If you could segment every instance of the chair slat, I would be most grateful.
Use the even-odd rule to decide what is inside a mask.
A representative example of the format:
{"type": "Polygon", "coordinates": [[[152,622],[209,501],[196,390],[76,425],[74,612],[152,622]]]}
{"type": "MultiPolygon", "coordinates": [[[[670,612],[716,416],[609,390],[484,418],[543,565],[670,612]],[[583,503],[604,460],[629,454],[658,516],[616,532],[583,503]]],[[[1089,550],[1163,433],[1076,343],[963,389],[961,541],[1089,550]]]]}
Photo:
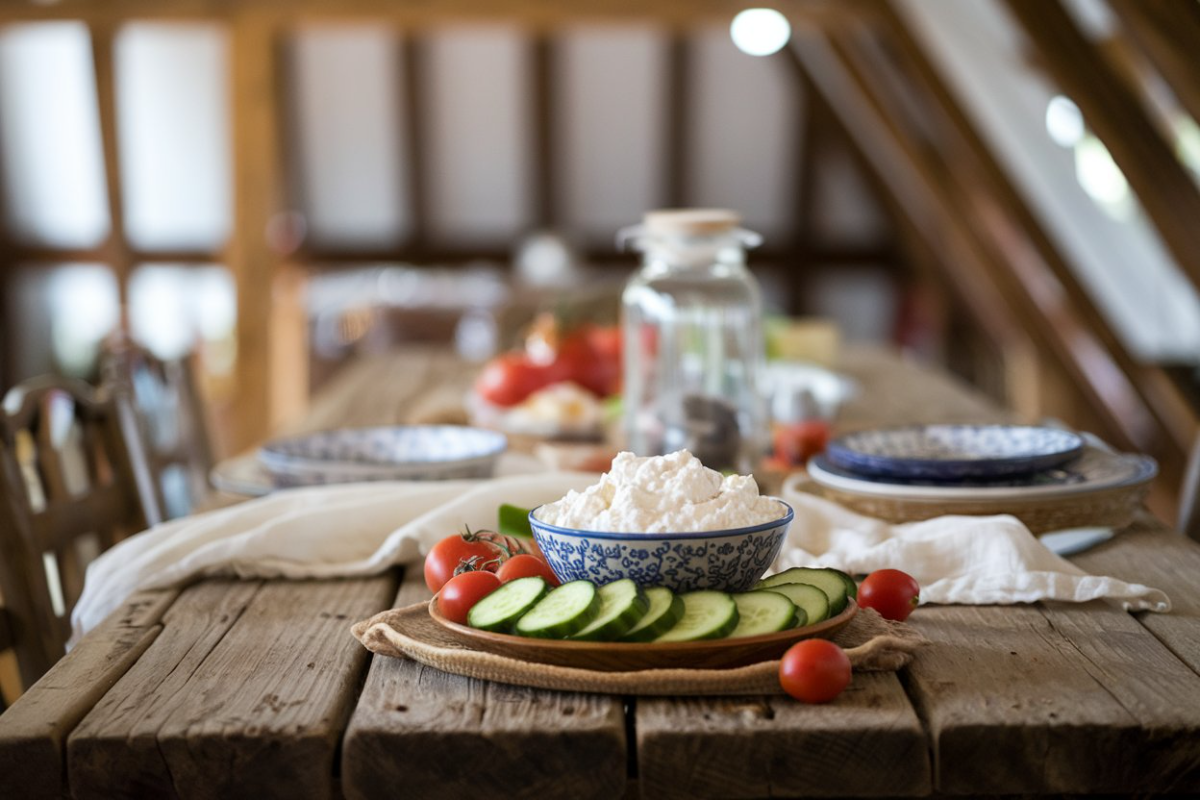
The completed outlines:
{"type": "Polygon", "coordinates": [[[43,377],[20,384],[5,396],[0,421],[0,588],[23,683],[30,685],[62,656],[69,631],[69,615],[83,588],[86,566],[81,544],[89,544],[93,535],[99,549],[106,549],[121,537],[160,520],[152,496],[148,511],[140,486],[148,486],[148,471],[128,402],[120,395],[67,378],[43,377]],[[61,599],[56,608],[55,583],[61,588],[61,599]],[[35,473],[37,485],[30,486],[30,473],[35,473]]]}

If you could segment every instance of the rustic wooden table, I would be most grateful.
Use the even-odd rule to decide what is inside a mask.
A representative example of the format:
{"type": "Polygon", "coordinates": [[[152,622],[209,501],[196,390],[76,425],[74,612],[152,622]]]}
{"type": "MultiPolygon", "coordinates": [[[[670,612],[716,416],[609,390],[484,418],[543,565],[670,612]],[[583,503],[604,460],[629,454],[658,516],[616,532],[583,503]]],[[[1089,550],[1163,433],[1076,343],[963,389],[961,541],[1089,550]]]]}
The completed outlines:
{"type": "MultiPolygon", "coordinates": [[[[920,608],[911,619],[934,643],[900,674],[861,674],[832,706],[805,706],[785,698],[641,699],[547,692],[467,680],[401,660],[371,657],[347,633],[352,621],[428,596],[417,570],[368,579],[296,582],[208,580],[183,589],[139,594],[98,628],[0,718],[0,797],[458,797],[669,797],[882,796],[1200,792],[1200,549],[1146,514],[1114,540],[1074,559],[1083,569],[1162,587],[1176,602],[1173,614],[1129,615],[1104,604],[920,608]]],[[[461,367],[420,354],[354,365],[314,404],[311,427],[405,419],[436,392],[454,403],[464,380],[461,367]]],[[[995,420],[1003,413],[949,377],[868,352],[850,354],[842,367],[863,382],[863,395],[845,412],[845,423],[995,420]]]]}

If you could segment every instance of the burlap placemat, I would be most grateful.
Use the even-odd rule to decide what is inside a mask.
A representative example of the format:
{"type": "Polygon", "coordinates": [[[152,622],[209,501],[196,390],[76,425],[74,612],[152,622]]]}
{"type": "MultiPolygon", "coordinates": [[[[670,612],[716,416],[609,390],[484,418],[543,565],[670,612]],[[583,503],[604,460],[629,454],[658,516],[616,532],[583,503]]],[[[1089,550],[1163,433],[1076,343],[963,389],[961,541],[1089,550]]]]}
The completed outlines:
{"type": "MultiPolygon", "coordinates": [[[[352,633],[368,650],[380,655],[410,659],[446,672],[503,683],[546,689],[612,694],[654,696],[689,695],[757,695],[782,693],[778,681],[778,659],[730,669],[661,669],[620,672],[601,671],[533,663],[475,649],[453,637],[429,616],[426,601],[405,607],[386,611],[353,625],[352,633]]],[[[855,671],[894,671],[907,664],[927,640],[909,625],[885,620],[872,609],[862,609],[848,625],[831,638],[845,650],[855,671]]]]}

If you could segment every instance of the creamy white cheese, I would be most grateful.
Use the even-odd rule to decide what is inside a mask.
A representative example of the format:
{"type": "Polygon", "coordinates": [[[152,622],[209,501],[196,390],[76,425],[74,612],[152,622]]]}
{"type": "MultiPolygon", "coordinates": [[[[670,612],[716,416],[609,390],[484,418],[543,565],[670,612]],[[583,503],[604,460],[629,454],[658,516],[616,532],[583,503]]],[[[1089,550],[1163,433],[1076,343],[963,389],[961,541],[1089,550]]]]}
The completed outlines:
{"type": "Polygon", "coordinates": [[[571,491],[563,498],[542,508],[536,516],[549,525],[583,530],[631,533],[703,532],[753,526],[782,518],[786,511],[777,500],[761,496],[753,477],[733,475],[726,477],[706,467],[686,449],[665,456],[637,457],[629,452],[620,453],[613,461],[610,471],[601,477],[600,481],[581,492],[571,491]]]}

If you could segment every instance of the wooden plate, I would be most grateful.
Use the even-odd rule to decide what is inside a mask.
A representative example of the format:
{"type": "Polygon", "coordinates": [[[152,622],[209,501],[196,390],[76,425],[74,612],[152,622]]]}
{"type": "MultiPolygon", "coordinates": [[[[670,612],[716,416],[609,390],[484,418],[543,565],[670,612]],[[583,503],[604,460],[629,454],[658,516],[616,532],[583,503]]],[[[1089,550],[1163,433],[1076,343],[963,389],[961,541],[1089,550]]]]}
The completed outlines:
{"type": "Polygon", "coordinates": [[[440,615],[436,598],[428,604],[430,616],[465,646],[530,662],[603,671],[625,671],[678,668],[705,669],[733,668],[780,657],[794,642],[809,638],[829,638],[853,619],[859,608],[851,598],[846,608],[837,616],[812,625],[759,636],[672,643],[632,643],[590,642],[538,639],[484,631],[452,622],[440,615]]]}

